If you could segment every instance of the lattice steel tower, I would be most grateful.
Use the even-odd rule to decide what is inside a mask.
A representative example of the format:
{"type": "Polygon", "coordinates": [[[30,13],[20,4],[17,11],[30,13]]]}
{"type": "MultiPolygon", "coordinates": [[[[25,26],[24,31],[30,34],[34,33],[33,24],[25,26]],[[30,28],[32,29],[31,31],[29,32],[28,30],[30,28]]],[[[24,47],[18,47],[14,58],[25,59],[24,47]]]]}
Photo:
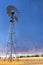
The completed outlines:
{"type": "Polygon", "coordinates": [[[14,24],[16,20],[18,23],[18,13],[19,13],[18,9],[14,6],[11,5],[7,7],[7,14],[9,15],[10,19],[10,26],[9,37],[9,41],[8,42],[10,43],[7,43],[7,47],[9,44],[10,49],[9,47],[10,57],[11,59],[12,57],[13,50],[15,50],[14,45],[15,44],[14,37],[15,31],[14,24]]]}

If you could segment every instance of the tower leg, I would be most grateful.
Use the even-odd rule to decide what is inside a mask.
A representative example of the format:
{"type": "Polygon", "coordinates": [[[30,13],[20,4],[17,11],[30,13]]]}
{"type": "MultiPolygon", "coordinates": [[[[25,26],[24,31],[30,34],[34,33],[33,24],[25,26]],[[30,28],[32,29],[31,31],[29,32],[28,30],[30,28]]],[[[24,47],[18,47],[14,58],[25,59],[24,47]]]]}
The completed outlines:
{"type": "Polygon", "coordinates": [[[12,61],[12,51],[13,41],[12,36],[13,38],[12,34],[13,36],[13,24],[14,23],[10,22],[10,61],[12,61]]]}

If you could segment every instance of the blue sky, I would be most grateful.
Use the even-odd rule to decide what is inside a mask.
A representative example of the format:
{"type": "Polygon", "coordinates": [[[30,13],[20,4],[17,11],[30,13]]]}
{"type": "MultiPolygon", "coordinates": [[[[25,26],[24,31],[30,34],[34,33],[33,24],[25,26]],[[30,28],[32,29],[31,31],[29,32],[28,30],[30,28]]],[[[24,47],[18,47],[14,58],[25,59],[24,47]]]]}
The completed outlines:
{"type": "Polygon", "coordinates": [[[17,7],[20,12],[19,19],[19,23],[17,23],[15,22],[16,33],[17,43],[17,49],[21,51],[27,51],[34,48],[37,49],[35,48],[40,49],[42,49],[43,47],[43,0],[0,0],[0,48],[4,47],[6,44],[7,38],[8,40],[8,36],[9,32],[8,34],[9,30],[9,18],[6,12],[6,7],[9,5],[13,5],[17,7]]]}

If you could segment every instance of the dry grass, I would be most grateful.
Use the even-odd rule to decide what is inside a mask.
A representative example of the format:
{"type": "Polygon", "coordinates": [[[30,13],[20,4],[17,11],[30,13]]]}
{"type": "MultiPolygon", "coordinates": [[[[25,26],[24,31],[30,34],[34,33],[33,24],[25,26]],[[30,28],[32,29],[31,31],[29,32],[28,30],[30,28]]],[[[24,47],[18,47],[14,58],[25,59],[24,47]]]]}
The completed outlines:
{"type": "Polygon", "coordinates": [[[11,63],[9,60],[10,59],[0,59],[0,65],[43,65],[43,57],[31,57],[27,58],[23,58],[15,59],[13,58],[11,63]]]}

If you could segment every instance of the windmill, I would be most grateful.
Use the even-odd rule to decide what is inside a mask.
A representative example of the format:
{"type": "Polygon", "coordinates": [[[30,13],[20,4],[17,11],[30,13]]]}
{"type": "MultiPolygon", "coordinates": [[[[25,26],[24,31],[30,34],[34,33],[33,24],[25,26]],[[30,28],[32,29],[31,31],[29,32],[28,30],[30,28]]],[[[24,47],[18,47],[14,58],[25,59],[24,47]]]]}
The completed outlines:
{"type": "Polygon", "coordinates": [[[16,33],[14,33],[15,30],[14,25],[15,21],[18,22],[18,16],[19,12],[17,8],[15,6],[9,5],[6,10],[7,10],[7,13],[10,18],[10,25],[9,38],[9,43],[7,43],[7,49],[9,44],[10,50],[9,48],[10,55],[11,61],[12,59],[12,55],[14,49],[15,51],[14,45],[15,43],[13,38],[14,36],[12,35],[16,33]]]}

